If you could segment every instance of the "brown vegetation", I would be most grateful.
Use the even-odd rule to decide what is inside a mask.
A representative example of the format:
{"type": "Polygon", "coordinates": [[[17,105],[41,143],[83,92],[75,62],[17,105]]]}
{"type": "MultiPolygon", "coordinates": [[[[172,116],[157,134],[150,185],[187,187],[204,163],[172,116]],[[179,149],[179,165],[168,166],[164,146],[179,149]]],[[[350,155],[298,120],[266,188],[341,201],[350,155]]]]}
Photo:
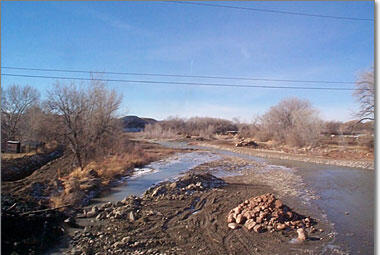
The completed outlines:
{"type": "Polygon", "coordinates": [[[110,184],[114,180],[123,176],[127,176],[132,174],[134,168],[142,166],[159,159],[164,155],[172,154],[173,150],[161,148],[152,144],[136,144],[128,140],[128,137],[124,137],[126,145],[125,145],[123,150],[121,150],[117,153],[91,161],[84,168],[77,167],[73,169],[66,175],[62,176],[57,176],[62,187],[62,191],[57,193],[50,198],[51,206],[56,207],[68,204],[75,206],[79,206],[88,203],[90,199],[98,194],[110,184]]]}
{"type": "Polygon", "coordinates": [[[353,94],[356,98],[360,105],[360,109],[357,115],[360,119],[360,121],[367,120],[375,120],[375,87],[374,72],[373,67],[372,69],[362,73],[359,78],[356,84],[356,89],[353,94]]]}
{"type": "Polygon", "coordinates": [[[70,150],[75,155],[77,163],[80,168],[84,167],[88,161],[99,155],[109,152],[114,143],[118,140],[118,135],[121,129],[119,121],[113,117],[121,102],[121,97],[117,96],[116,92],[106,89],[104,84],[96,80],[92,80],[89,87],[80,88],[74,84],[63,85],[58,82],[53,89],[49,93],[49,98],[46,102],[47,109],[52,113],[60,115],[60,129],[56,131],[61,134],[65,139],[65,143],[70,150]]]}
{"type": "Polygon", "coordinates": [[[24,130],[20,130],[21,122],[25,120],[24,115],[29,109],[38,104],[39,96],[38,91],[30,86],[20,86],[15,84],[10,86],[6,90],[1,89],[1,132],[2,142],[7,140],[20,139],[24,130]]]}
{"type": "Polygon", "coordinates": [[[215,135],[225,133],[228,131],[238,131],[238,126],[231,121],[222,119],[212,118],[205,118],[195,117],[187,120],[182,119],[178,118],[172,118],[167,120],[161,121],[158,123],[146,126],[144,131],[145,137],[150,138],[175,138],[181,136],[200,136],[206,138],[211,138],[215,135]]]}

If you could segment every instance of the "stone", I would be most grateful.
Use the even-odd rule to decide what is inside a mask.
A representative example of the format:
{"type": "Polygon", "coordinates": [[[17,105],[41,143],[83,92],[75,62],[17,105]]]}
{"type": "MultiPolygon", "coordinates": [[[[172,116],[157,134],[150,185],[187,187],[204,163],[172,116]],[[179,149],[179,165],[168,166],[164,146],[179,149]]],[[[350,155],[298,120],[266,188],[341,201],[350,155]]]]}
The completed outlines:
{"type": "Polygon", "coordinates": [[[122,240],[123,243],[126,243],[130,241],[130,237],[128,235],[126,238],[125,236],[122,240]]]}
{"type": "Polygon", "coordinates": [[[76,248],[74,248],[71,250],[71,254],[74,255],[80,255],[82,253],[80,249],[76,248]]]}
{"type": "Polygon", "coordinates": [[[87,212],[86,217],[90,218],[95,217],[97,213],[91,210],[92,211],[87,212]]]}
{"type": "Polygon", "coordinates": [[[276,225],[276,229],[279,230],[284,230],[287,226],[285,224],[279,223],[276,225]]]}
{"type": "Polygon", "coordinates": [[[133,210],[132,212],[131,210],[128,217],[131,222],[132,220],[132,222],[136,220],[133,210]]]}
{"type": "Polygon", "coordinates": [[[185,188],[188,190],[193,190],[197,188],[197,186],[193,183],[191,184],[190,184],[185,188]]]}
{"type": "Polygon", "coordinates": [[[277,207],[278,209],[282,207],[283,205],[283,204],[280,200],[276,200],[274,204],[276,209],[277,207]]]}
{"type": "Polygon", "coordinates": [[[166,193],[167,189],[163,186],[160,186],[154,190],[152,194],[152,197],[161,195],[166,193]]]}
{"type": "Polygon", "coordinates": [[[227,218],[227,222],[230,223],[234,223],[235,221],[234,215],[233,214],[229,214],[227,218]]]}
{"type": "Polygon", "coordinates": [[[254,231],[258,233],[264,232],[263,231],[264,229],[262,225],[258,224],[256,224],[253,228],[254,231]]]}
{"type": "Polygon", "coordinates": [[[242,214],[238,214],[236,217],[236,223],[241,224],[243,224],[244,223],[246,219],[242,214]]]}
{"type": "Polygon", "coordinates": [[[244,226],[250,231],[253,229],[256,224],[256,223],[253,219],[249,219],[245,222],[244,226]]]}
{"type": "Polygon", "coordinates": [[[240,207],[236,207],[235,209],[234,207],[234,211],[236,214],[240,214],[242,210],[242,208],[240,207]]]}
{"type": "Polygon", "coordinates": [[[301,241],[305,241],[307,238],[307,234],[303,228],[298,228],[297,231],[298,236],[297,239],[301,241]]]}
{"type": "Polygon", "coordinates": [[[228,226],[228,228],[232,229],[236,229],[240,226],[238,224],[234,223],[229,223],[228,226]]]}

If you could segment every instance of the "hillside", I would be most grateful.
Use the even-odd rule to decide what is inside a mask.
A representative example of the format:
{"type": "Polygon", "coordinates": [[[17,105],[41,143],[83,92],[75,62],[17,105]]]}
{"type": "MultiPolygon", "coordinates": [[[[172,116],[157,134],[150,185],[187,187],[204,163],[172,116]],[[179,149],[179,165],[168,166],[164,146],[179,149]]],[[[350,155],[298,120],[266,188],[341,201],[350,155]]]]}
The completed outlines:
{"type": "Polygon", "coordinates": [[[123,123],[123,125],[124,131],[129,132],[139,132],[143,130],[147,124],[153,124],[157,122],[157,120],[150,118],[141,118],[137,116],[136,116],[131,115],[127,116],[120,118],[123,123]]]}

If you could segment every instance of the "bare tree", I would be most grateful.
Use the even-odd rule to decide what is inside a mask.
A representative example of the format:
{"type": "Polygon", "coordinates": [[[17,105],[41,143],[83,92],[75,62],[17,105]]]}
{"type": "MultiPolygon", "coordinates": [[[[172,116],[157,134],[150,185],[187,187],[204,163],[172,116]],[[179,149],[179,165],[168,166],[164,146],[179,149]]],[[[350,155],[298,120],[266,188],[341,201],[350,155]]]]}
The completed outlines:
{"type": "Polygon", "coordinates": [[[360,119],[359,122],[366,120],[375,120],[375,89],[374,72],[373,68],[370,70],[362,73],[356,83],[356,89],[353,94],[356,98],[360,105],[360,109],[357,115],[360,119]]]}
{"type": "Polygon", "coordinates": [[[265,131],[268,137],[279,142],[299,146],[310,145],[316,142],[319,136],[321,128],[321,121],[318,116],[318,112],[312,107],[309,101],[296,98],[292,98],[288,99],[285,99],[275,106],[271,107],[269,111],[261,117],[261,122],[260,129],[265,131]]]}
{"type": "Polygon", "coordinates": [[[118,130],[119,123],[114,116],[121,103],[121,97],[117,95],[115,91],[106,89],[105,84],[97,80],[92,80],[88,86],[82,85],[80,87],[73,83],[69,84],[62,84],[58,81],[50,92],[46,105],[49,111],[60,116],[60,120],[62,128],[61,132],[67,142],[68,147],[75,156],[79,167],[83,168],[88,160],[95,156],[97,152],[102,151],[104,154],[112,143],[112,138],[118,130]]]}
{"type": "Polygon", "coordinates": [[[19,126],[25,112],[29,109],[34,105],[38,103],[40,95],[36,89],[28,85],[22,87],[22,86],[14,84],[5,90],[1,90],[1,96],[2,104],[1,102],[2,124],[1,129],[5,131],[1,133],[6,136],[6,139],[16,139],[17,136],[20,136],[19,130],[19,126]]]}

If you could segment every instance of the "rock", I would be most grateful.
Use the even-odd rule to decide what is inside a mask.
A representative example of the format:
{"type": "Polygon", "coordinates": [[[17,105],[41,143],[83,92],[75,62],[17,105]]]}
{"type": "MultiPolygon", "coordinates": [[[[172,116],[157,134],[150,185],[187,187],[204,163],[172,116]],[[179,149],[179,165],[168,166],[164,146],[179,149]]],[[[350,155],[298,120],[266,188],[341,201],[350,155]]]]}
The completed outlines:
{"type": "Polygon", "coordinates": [[[90,218],[95,217],[97,213],[93,211],[89,211],[88,213],[87,211],[86,217],[90,218]]]}
{"type": "Polygon", "coordinates": [[[235,222],[235,218],[233,214],[229,214],[227,218],[227,223],[234,223],[235,222]]]}
{"type": "Polygon", "coordinates": [[[125,243],[119,242],[115,242],[112,246],[115,248],[121,248],[124,244],[125,243]]]}
{"type": "Polygon", "coordinates": [[[229,223],[228,226],[230,229],[235,229],[239,227],[239,225],[235,223],[229,223]]]}
{"type": "Polygon", "coordinates": [[[298,236],[297,239],[301,241],[305,241],[307,238],[307,234],[303,228],[298,228],[297,231],[298,236]]]}
{"type": "Polygon", "coordinates": [[[133,211],[130,211],[129,216],[128,217],[131,222],[134,222],[136,219],[133,211]]]}
{"type": "Polygon", "coordinates": [[[125,236],[122,240],[123,243],[126,243],[130,241],[130,237],[128,235],[126,238],[125,236]]]}
{"type": "Polygon", "coordinates": [[[283,204],[280,200],[276,200],[274,204],[276,209],[277,207],[278,209],[282,207],[283,205],[283,204]]]}
{"type": "Polygon", "coordinates": [[[276,225],[276,229],[279,230],[284,230],[287,226],[284,224],[279,223],[276,225]]]}
{"type": "Polygon", "coordinates": [[[240,224],[244,224],[244,223],[246,219],[242,214],[238,214],[236,217],[236,223],[240,224]]]}
{"type": "Polygon", "coordinates": [[[170,184],[169,187],[170,189],[174,189],[177,188],[177,184],[178,183],[174,182],[170,184]]]}
{"type": "Polygon", "coordinates": [[[262,225],[258,224],[256,224],[253,228],[254,231],[258,233],[260,233],[264,231],[264,229],[262,225]]]}
{"type": "Polygon", "coordinates": [[[191,184],[190,184],[185,188],[188,190],[193,190],[197,188],[197,186],[193,183],[191,184]]]}
{"type": "Polygon", "coordinates": [[[161,195],[162,194],[166,193],[167,189],[163,186],[160,186],[154,190],[152,194],[152,197],[161,195]]]}
{"type": "Polygon", "coordinates": [[[250,231],[253,229],[256,224],[256,223],[253,219],[249,219],[245,222],[244,226],[250,231]]]}
{"type": "Polygon", "coordinates": [[[227,216],[227,223],[235,223],[239,226],[243,225],[249,230],[253,229],[254,231],[259,233],[267,230],[271,232],[284,230],[285,229],[294,229],[307,227],[311,227],[315,222],[308,217],[305,217],[294,212],[290,208],[285,205],[272,194],[268,193],[260,196],[249,198],[230,211],[227,216]]]}
{"type": "Polygon", "coordinates": [[[79,255],[83,252],[81,250],[77,248],[73,248],[71,251],[71,254],[74,255],[79,255]]]}

